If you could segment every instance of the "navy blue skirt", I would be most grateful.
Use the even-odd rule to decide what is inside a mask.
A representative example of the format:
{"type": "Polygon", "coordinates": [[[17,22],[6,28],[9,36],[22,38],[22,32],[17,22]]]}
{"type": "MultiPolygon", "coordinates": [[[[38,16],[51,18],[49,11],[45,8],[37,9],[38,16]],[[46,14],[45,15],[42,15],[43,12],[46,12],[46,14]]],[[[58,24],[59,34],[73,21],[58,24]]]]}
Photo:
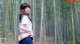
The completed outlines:
{"type": "Polygon", "coordinates": [[[33,44],[33,38],[32,38],[29,36],[25,38],[20,41],[19,40],[19,44],[33,44]]]}

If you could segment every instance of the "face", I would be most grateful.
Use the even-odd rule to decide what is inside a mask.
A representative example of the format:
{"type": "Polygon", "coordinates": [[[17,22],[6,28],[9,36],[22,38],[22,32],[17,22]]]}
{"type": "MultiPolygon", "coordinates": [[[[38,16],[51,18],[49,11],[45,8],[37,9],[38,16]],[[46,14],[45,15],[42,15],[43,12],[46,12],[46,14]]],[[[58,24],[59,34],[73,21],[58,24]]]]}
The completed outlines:
{"type": "Polygon", "coordinates": [[[30,14],[30,8],[28,7],[26,7],[24,11],[26,14],[30,14]]]}

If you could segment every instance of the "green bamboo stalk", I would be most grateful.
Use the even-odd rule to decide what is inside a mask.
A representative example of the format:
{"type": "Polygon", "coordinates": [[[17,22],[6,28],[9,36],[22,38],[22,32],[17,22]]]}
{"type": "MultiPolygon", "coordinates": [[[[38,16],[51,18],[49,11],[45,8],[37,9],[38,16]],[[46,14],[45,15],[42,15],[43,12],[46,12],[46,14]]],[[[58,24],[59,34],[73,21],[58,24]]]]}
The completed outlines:
{"type": "Polygon", "coordinates": [[[3,4],[2,13],[3,15],[2,15],[2,38],[5,38],[5,30],[6,28],[5,28],[5,19],[6,17],[5,17],[7,12],[7,8],[6,7],[7,7],[7,2],[6,2],[7,0],[5,1],[5,0],[3,2],[4,5],[3,4]],[[5,4],[6,3],[6,4],[5,4]],[[5,12],[5,13],[4,13],[5,12]]]}
{"type": "Polygon", "coordinates": [[[40,1],[42,2],[41,5],[41,23],[40,34],[40,40],[41,44],[45,44],[44,39],[44,33],[43,35],[44,31],[43,22],[44,13],[44,9],[43,11],[44,7],[44,0],[40,1]]]}
{"type": "Polygon", "coordinates": [[[17,18],[16,14],[17,16],[16,11],[16,6],[17,4],[16,3],[18,2],[15,0],[13,0],[13,6],[14,4],[13,11],[14,15],[13,13],[14,24],[13,22],[14,26],[13,25],[14,29],[14,43],[17,44],[17,39],[18,35],[17,37],[17,32],[16,32],[18,28],[17,22],[18,22],[17,18]],[[16,5],[14,5],[15,3],[16,5]]]}
{"type": "Polygon", "coordinates": [[[75,4],[74,7],[75,5],[74,10],[75,8],[75,13],[76,19],[75,17],[76,21],[75,19],[76,24],[75,22],[76,26],[75,25],[76,29],[75,27],[76,32],[75,30],[75,37],[76,35],[75,40],[76,41],[75,44],[79,43],[79,22],[80,24],[79,19],[78,8],[78,3],[77,2],[73,3],[75,4]]]}
{"type": "Polygon", "coordinates": [[[32,0],[32,10],[33,20],[32,18],[33,22],[33,28],[34,36],[33,39],[34,37],[33,44],[35,44],[35,0],[32,0]]]}
{"type": "Polygon", "coordinates": [[[73,12],[73,5],[72,7],[73,3],[71,3],[71,12],[72,16],[71,14],[72,20],[72,44],[75,44],[75,36],[74,27],[74,23],[73,12]]]}
{"type": "Polygon", "coordinates": [[[57,14],[56,7],[56,0],[53,0],[54,12],[54,17],[55,23],[54,21],[55,25],[55,44],[57,44],[57,32],[56,34],[57,30],[56,27],[57,29],[56,17],[56,12],[57,14]]]}

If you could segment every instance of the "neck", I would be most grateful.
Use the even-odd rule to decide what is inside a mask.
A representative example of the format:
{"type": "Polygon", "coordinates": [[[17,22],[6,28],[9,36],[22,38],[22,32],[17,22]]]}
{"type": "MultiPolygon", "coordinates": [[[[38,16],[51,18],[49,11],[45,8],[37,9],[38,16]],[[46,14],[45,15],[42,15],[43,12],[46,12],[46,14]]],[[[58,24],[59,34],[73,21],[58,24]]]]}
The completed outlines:
{"type": "Polygon", "coordinates": [[[24,12],[21,13],[28,16],[29,16],[29,14],[24,12]]]}

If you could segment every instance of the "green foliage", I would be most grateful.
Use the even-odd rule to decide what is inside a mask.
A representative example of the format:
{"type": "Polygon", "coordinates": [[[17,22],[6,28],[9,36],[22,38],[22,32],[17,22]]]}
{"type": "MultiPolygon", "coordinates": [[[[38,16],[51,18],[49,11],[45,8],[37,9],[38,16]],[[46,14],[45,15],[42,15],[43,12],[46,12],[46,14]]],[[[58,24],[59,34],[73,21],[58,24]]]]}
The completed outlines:
{"type": "Polygon", "coordinates": [[[19,34],[18,23],[18,17],[19,11],[19,7],[22,2],[22,1],[25,2],[29,3],[31,7],[31,12],[30,16],[33,20],[33,25],[34,23],[33,27],[34,35],[35,33],[34,40],[34,44],[80,44],[80,3],[74,2],[72,3],[66,2],[66,0],[0,0],[0,38],[6,38],[7,44],[17,44],[17,38],[19,34]],[[42,9],[43,7],[43,11],[42,9]]]}

